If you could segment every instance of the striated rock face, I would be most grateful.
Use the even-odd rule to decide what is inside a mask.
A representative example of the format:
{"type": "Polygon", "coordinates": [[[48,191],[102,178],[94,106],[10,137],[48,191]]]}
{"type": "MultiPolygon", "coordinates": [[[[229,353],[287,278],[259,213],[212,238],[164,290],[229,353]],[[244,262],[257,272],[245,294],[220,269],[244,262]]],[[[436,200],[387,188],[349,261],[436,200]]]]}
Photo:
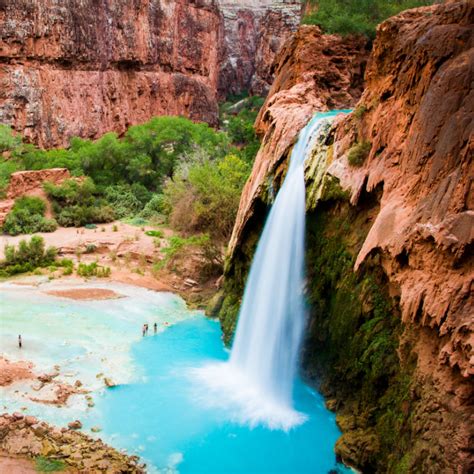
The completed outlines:
{"type": "Polygon", "coordinates": [[[262,108],[255,124],[257,133],[263,137],[263,142],[255,161],[252,174],[243,191],[237,218],[230,243],[229,253],[232,255],[238,243],[242,238],[242,234],[258,203],[268,186],[267,178],[287,154],[299,131],[316,111],[326,111],[332,109],[345,109],[353,107],[361,96],[364,67],[368,56],[368,46],[364,38],[342,38],[336,35],[323,35],[317,26],[302,26],[292,38],[285,44],[274,65],[275,80],[266,102],[262,108]]]}
{"type": "Polygon", "coordinates": [[[213,124],[217,121],[216,87],[218,80],[222,28],[218,8],[210,1],[181,0],[174,2],[151,0],[132,2],[123,0],[106,2],[61,0],[35,1],[15,0],[0,3],[0,55],[3,64],[0,69],[1,95],[0,122],[11,124],[28,138],[42,146],[67,145],[70,137],[74,135],[93,138],[112,130],[123,132],[128,125],[145,121],[155,114],[181,114],[213,124]]]}
{"type": "Polygon", "coordinates": [[[404,13],[380,25],[366,75],[367,87],[354,115],[337,126],[334,148],[334,160],[328,170],[350,194],[351,205],[356,206],[361,196],[382,188],[379,211],[357,256],[354,270],[359,271],[374,257],[378,258],[387,278],[390,293],[398,302],[405,329],[403,339],[412,330],[411,342],[417,361],[413,377],[417,393],[413,398],[413,457],[427,473],[434,460],[448,472],[471,472],[474,466],[472,453],[474,374],[474,262],[472,250],[474,238],[474,167],[473,163],[474,57],[474,8],[472,3],[459,1],[404,13]],[[371,143],[370,151],[360,167],[351,166],[347,159],[355,142],[371,143]]]}
{"type": "Polygon", "coordinates": [[[179,0],[172,2],[161,0],[128,1],[124,0],[95,1],[51,0],[41,1],[14,0],[0,2],[0,123],[10,124],[30,140],[44,147],[67,146],[71,136],[95,138],[109,131],[123,132],[129,125],[143,122],[155,115],[183,115],[215,125],[218,119],[217,99],[247,89],[263,93],[271,79],[269,67],[282,42],[299,22],[299,1],[271,3],[265,0],[240,2],[209,0],[179,0]]]}
{"type": "MultiPolygon", "coordinates": [[[[353,114],[337,120],[309,161],[306,172],[310,212],[308,216],[308,293],[313,305],[304,357],[306,373],[318,376],[323,392],[330,396],[344,434],[336,445],[336,451],[345,461],[368,472],[472,472],[474,468],[473,440],[474,302],[473,295],[474,183],[473,150],[474,8],[471,2],[454,1],[402,13],[380,25],[366,72],[366,88],[353,114]]],[[[314,111],[346,106],[337,87],[320,94],[318,75],[305,74],[314,62],[317,71],[322,58],[299,54],[298,47],[289,52],[290,42],[281,53],[290,55],[277,66],[277,78],[256,125],[264,140],[251,176],[245,188],[231,242],[224,297],[219,316],[229,339],[235,319],[243,282],[273,188],[278,188],[285,170],[288,153],[296,135],[314,111]]]]}
{"type": "Polygon", "coordinates": [[[275,58],[284,43],[299,26],[302,5],[300,0],[218,0],[224,23],[224,46],[225,52],[223,60],[220,66],[219,93],[222,97],[229,93],[238,93],[243,90],[249,90],[252,94],[263,95],[267,93],[273,79],[272,65],[275,58]]]}

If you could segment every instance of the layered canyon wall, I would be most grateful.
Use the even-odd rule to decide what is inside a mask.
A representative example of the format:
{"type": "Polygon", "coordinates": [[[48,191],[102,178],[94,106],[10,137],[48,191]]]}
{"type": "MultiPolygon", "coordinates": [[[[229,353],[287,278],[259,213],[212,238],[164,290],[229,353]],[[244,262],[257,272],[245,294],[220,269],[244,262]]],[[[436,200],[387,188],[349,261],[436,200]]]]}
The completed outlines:
{"type": "MultiPolygon", "coordinates": [[[[306,166],[308,216],[307,221],[308,298],[312,304],[303,356],[305,374],[318,382],[344,433],[336,445],[336,453],[346,462],[367,472],[430,472],[468,473],[474,469],[473,453],[474,265],[472,250],[474,235],[473,145],[474,9],[470,2],[456,1],[401,13],[380,25],[365,76],[367,86],[353,113],[339,118],[323,132],[306,166]]],[[[220,318],[227,340],[231,338],[245,279],[265,215],[286,172],[289,153],[298,131],[317,110],[352,106],[357,83],[352,60],[344,67],[339,50],[341,40],[315,53],[314,57],[301,53],[315,31],[302,27],[295,38],[309,36],[298,49],[294,39],[283,48],[275,84],[255,126],[264,139],[251,176],[245,188],[231,242],[223,293],[213,309],[220,318]],[[329,82],[327,65],[322,62],[338,57],[329,82]],[[322,94],[319,87],[328,83],[342,85],[322,94]]]]}
{"type": "Polygon", "coordinates": [[[109,131],[121,133],[130,125],[143,122],[156,115],[183,115],[215,125],[218,119],[218,101],[230,93],[237,93],[248,89],[262,94],[271,82],[269,67],[282,42],[299,23],[300,2],[269,2],[265,0],[238,2],[210,0],[133,0],[76,1],[70,0],[5,0],[0,3],[0,122],[11,125],[29,140],[44,147],[67,146],[71,137],[96,138],[109,131]]]}
{"type": "Polygon", "coordinates": [[[247,90],[256,95],[265,95],[273,81],[272,65],[275,58],[284,43],[296,30],[299,25],[302,5],[301,0],[218,0],[224,23],[224,42],[225,54],[221,64],[218,91],[221,98],[230,93],[237,94],[243,90],[247,90]]]}

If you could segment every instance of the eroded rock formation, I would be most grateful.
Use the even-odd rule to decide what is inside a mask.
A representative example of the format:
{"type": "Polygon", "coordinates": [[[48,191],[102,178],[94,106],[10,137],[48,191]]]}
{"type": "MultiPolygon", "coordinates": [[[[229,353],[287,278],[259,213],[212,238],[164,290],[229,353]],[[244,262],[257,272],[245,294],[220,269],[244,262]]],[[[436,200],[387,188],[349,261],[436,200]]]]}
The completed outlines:
{"type": "Polygon", "coordinates": [[[69,172],[70,171],[64,168],[50,168],[52,169],[39,170],[21,171],[12,173],[7,191],[7,199],[14,199],[17,197],[30,194],[40,190],[45,182],[50,182],[54,184],[59,184],[63,181],[71,177],[69,172]]]}
{"type": "Polygon", "coordinates": [[[230,253],[233,253],[237,244],[241,239],[243,228],[249,220],[262,195],[266,194],[268,177],[287,154],[289,148],[295,140],[299,131],[316,111],[351,108],[356,104],[362,93],[363,72],[368,55],[367,42],[362,38],[342,38],[336,35],[324,35],[317,26],[301,26],[298,31],[284,46],[274,65],[275,79],[266,102],[262,108],[256,123],[256,131],[264,140],[255,161],[252,174],[243,191],[237,218],[230,244],[230,253]]]}
{"type": "MultiPolygon", "coordinates": [[[[322,140],[307,165],[308,204],[308,296],[313,305],[303,363],[308,374],[317,376],[332,408],[338,410],[338,421],[344,433],[335,449],[345,461],[370,472],[435,472],[470,473],[474,468],[472,445],[473,433],[474,262],[472,254],[474,231],[473,172],[473,122],[474,8],[470,2],[456,1],[405,12],[380,25],[367,70],[365,92],[351,116],[340,118],[322,140]]],[[[243,194],[231,244],[224,296],[219,303],[222,326],[230,338],[245,277],[266,210],[286,170],[288,153],[298,131],[315,111],[350,105],[343,101],[326,102],[316,90],[322,75],[319,71],[320,57],[316,55],[302,70],[303,61],[284,61],[256,127],[264,135],[263,144],[243,194]]],[[[298,47],[289,56],[298,58],[298,47]]]]}
{"type": "Polygon", "coordinates": [[[143,122],[155,115],[182,115],[216,125],[218,117],[217,100],[228,94],[252,88],[255,92],[262,92],[270,82],[269,66],[282,42],[299,22],[299,1],[271,3],[265,0],[243,2],[208,0],[181,0],[170,2],[155,0],[132,2],[121,0],[93,1],[54,0],[40,1],[14,0],[0,3],[0,123],[10,124],[29,140],[45,147],[67,146],[71,136],[95,138],[109,131],[123,132],[129,125],[143,122]]]}

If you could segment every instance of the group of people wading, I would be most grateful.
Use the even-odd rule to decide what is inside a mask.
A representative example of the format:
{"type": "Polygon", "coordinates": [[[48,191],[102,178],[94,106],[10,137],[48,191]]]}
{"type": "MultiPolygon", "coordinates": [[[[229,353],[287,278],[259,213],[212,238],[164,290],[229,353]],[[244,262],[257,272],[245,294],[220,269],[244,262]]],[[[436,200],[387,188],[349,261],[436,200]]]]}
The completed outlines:
{"type": "MultiPolygon", "coordinates": [[[[142,328],[142,335],[143,337],[147,335],[148,335],[149,327],[150,326],[146,323],[145,323],[142,328]]],[[[158,327],[156,321],[153,325],[154,334],[155,334],[156,336],[158,327]]],[[[163,324],[166,326],[170,325],[169,324],[167,321],[163,324]]]]}
{"type": "MultiPolygon", "coordinates": [[[[149,327],[150,326],[146,323],[145,323],[142,328],[142,336],[144,336],[148,335],[149,327]]],[[[21,350],[22,347],[22,339],[21,335],[18,335],[18,345],[21,350]]],[[[156,336],[158,327],[156,321],[153,325],[154,335],[155,333],[156,336]]],[[[170,325],[169,324],[167,321],[163,324],[166,326],[170,325]]]]}

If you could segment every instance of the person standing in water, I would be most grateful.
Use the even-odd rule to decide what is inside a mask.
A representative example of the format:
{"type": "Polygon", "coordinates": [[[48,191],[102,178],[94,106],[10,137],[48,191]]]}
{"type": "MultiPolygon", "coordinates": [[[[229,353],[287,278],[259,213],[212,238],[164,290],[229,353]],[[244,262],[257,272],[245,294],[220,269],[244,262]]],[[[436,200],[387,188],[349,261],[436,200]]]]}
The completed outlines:
{"type": "Polygon", "coordinates": [[[18,335],[18,345],[21,350],[22,347],[22,340],[21,335],[18,335]]]}
{"type": "Polygon", "coordinates": [[[146,334],[146,324],[144,324],[142,328],[142,336],[144,337],[146,334]]]}
{"type": "Polygon", "coordinates": [[[157,334],[157,324],[155,321],[154,326],[154,334],[157,334]]]}
{"type": "Polygon", "coordinates": [[[145,325],[145,332],[147,336],[148,334],[149,327],[147,323],[145,325]]]}

